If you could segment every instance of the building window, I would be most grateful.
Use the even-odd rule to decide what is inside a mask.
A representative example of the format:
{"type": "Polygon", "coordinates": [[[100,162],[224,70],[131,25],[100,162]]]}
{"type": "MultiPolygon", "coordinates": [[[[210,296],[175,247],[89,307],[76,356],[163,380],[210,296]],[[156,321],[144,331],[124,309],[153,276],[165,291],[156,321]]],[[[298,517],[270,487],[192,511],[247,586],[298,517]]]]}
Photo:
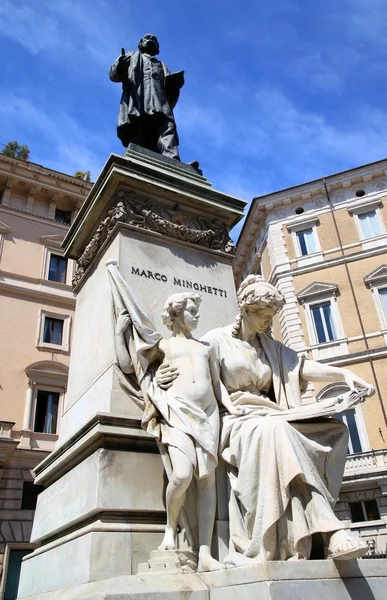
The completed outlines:
{"type": "Polygon", "coordinates": [[[311,228],[296,232],[298,242],[300,254],[304,256],[317,252],[316,242],[315,241],[314,232],[312,228],[311,228]]]}
{"type": "Polygon", "coordinates": [[[23,510],[35,510],[37,502],[37,498],[40,493],[44,490],[44,486],[36,485],[32,482],[23,481],[22,503],[21,508],[23,510]]]}
{"type": "Polygon", "coordinates": [[[370,499],[372,500],[367,500],[355,502],[349,502],[351,517],[353,522],[359,522],[379,520],[380,519],[380,515],[376,499],[370,499]]]}
{"type": "Polygon", "coordinates": [[[314,263],[320,261],[322,256],[322,252],[317,231],[317,227],[319,220],[317,216],[303,215],[292,219],[285,224],[292,237],[296,256],[298,259],[298,265],[300,266],[314,263]]]}
{"type": "Polygon", "coordinates": [[[387,288],[382,288],[378,290],[380,300],[383,311],[386,318],[387,320],[387,288]]]}
{"type": "Polygon", "coordinates": [[[356,413],[354,409],[335,415],[335,417],[343,421],[347,426],[349,434],[348,450],[347,453],[350,454],[358,453],[363,451],[363,449],[360,438],[357,421],[357,417],[356,413]]]}
{"type": "MultiPolygon", "coordinates": [[[[365,425],[361,407],[359,404],[355,408],[335,415],[335,419],[340,419],[348,427],[349,437],[347,453],[352,454],[369,451],[370,449],[365,425]]],[[[349,389],[345,383],[339,383],[335,382],[328,385],[317,393],[316,398],[317,402],[327,398],[334,398],[349,391],[349,389]]]]}
{"type": "Polygon", "coordinates": [[[5,583],[4,600],[14,600],[17,598],[22,560],[26,555],[32,553],[32,548],[26,548],[24,544],[18,550],[16,543],[11,549],[7,546],[6,555],[6,560],[4,561],[5,571],[3,576],[5,583]]]}
{"type": "Polygon", "coordinates": [[[56,208],[55,213],[55,221],[56,221],[63,224],[70,225],[71,223],[71,215],[72,215],[71,211],[66,211],[56,208]]]}
{"type": "Polygon", "coordinates": [[[70,315],[49,312],[41,309],[39,316],[39,322],[37,343],[37,347],[44,349],[45,348],[52,350],[68,352],[70,347],[70,337],[71,319],[70,315]]]}
{"type": "Polygon", "coordinates": [[[313,305],[310,308],[317,340],[318,343],[323,343],[335,340],[337,337],[335,331],[332,314],[331,305],[330,301],[319,304],[313,305]]]}
{"type": "Polygon", "coordinates": [[[364,239],[372,238],[378,236],[382,234],[381,226],[375,210],[357,215],[360,223],[362,233],[364,239]]]}
{"type": "Polygon", "coordinates": [[[55,434],[57,430],[58,411],[59,403],[59,392],[54,392],[38,390],[36,400],[36,405],[34,423],[34,431],[40,433],[55,434]]]}
{"type": "Polygon", "coordinates": [[[44,323],[43,342],[50,344],[62,345],[63,331],[64,321],[61,319],[46,317],[44,323]]]}
{"type": "Polygon", "coordinates": [[[48,278],[49,280],[62,283],[66,283],[67,267],[67,259],[62,256],[54,254],[51,254],[50,258],[48,278]]]}

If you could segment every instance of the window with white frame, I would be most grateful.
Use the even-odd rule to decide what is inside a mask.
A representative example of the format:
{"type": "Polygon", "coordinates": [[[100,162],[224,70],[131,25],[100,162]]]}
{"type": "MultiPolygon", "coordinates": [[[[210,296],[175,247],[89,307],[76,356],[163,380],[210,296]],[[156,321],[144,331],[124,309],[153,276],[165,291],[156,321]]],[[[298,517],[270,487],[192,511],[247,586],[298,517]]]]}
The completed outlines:
{"type": "Polygon", "coordinates": [[[70,334],[71,316],[49,312],[41,309],[40,314],[38,330],[38,337],[37,346],[41,348],[47,347],[49,349],[54,349],[69,352],[70,340],[70,334]]]}
{"type": "Polygon", "coordinates": [[[367,287],[370,288],[373,298],[377,314],[379,318],[380,326],[382,330],[387,330],[387,264],[383,264],[375,269],[364,278],[364,281],[367,287]]]}
{"type": "Polygon", "coordinates": [[[44,324],[43,339],[43,343],[62,345],[64,320],[56,318],[48,317],[46,316],[44,324]]]}
{"type": "MultiPolygon", "coordinates": [[[[357,405],[356,407],[345,412],[336,414],[335,418],[339,419],[347,426],[349,435],[347,454],[353,454],[368,451],[370,448],[361,406],[357,405]]],[[[323,388],[317,395],[317,401],[328,398],[333,398],[338,396],[343,393],[347,392],[350,389],[343,383],[332,383],[323,388]]]]}
{"type": "Polygon", "coordinates": [[[386,288],[382,288],[378,289],[378,292],[380,300],[384,315],[386,318],[387,320],[387,286],[386,288]]]}
{"type": "Polygon", "coordinates": [[[313,358],[317,360],[341,355],[346,353],[348,349],[347,341],[345,337],[337,301],[338,287],[336,284],[315,281],[309,285],[297,294],[298,301],[303,305],[305,317],[309,338],[313,358]]]}
{"type": "Polygon", "coordinates": [[[367,249],[382,245],[384,245],[385,241],[384,238],[378,239],[386,232],[380,210],[381,202],[380,198],[375,198],[375,196],[371,196],[371,198],[367,197],[363,198],[359,201],[350,204],[347,208],[349,213],[353,215],[359,234],[360,239],[363,243],[363,248],[367,249]]]}
{"type": "Polygon", "coordinates": [[[57,434],[58,415],[60,395],[59,392],[42,390],[37,390],[35,405],[35,410],[33,431],[38,433],[57,434]]]}
{"type": "Polygon", "coordinates": [[[44,247],[41,275],[42,279],[61,284],[70,285],[73,272],[74,263],[62,255],[61,244],[63,240],[63,235],[46,235],[41,237],[44,247]]]}
{"type": "Polygon", "coordinates": [[[348,449],[347,454],[353,454],[358,453],[363,451],[363,447],[360,438],[358,426],[356,412],[354,409],[352,409],[338,414],[334,417],[343,421],[346,425],[348,429],[349,434],[348,449]]]}
{"type": "Polygon", "coordinates": [[[65,257],[55,254],[51,253],[50,256],[48,275],[49,280],[61,283],[66,283],[67,275],[67,269],[68,261],[65,257]]]}
{"type": "Polygon", "coordinates": [[[296,256],[299,257],[299,263],[306,264],[319,260],[321,253],[321,249],[317,232],[318,217],[313,217],[309,216],[296,219],[291,221],[286,224],[288,231],[291,232],[295,248],[296,256]]]}
{"type": "Polygon", "coordinates": [[[331,301],[327,301],[325,302],[311,305],[310,310],[313,322],[317,343],[325,343],[337,339],[333,318],[331,306],[331,301]]]}
{"type": "Polygon", "coordinates": [[[358,217],[363,235],[363,238],[366,239],[372,238],[378,236],[382,234],[381,226],[380,222],[377,217],[376,210],[375,210],[364,213],[360,214],[359,213],[358,217]]]}
{"type": "Polygon", "coordinates": [[[309,228],[304,230],[298,231],[296,233],[299,249],[300,254],[303,256],[309,255],[317,252],[316,242],[314,233],[313,228],[309,228]]]}

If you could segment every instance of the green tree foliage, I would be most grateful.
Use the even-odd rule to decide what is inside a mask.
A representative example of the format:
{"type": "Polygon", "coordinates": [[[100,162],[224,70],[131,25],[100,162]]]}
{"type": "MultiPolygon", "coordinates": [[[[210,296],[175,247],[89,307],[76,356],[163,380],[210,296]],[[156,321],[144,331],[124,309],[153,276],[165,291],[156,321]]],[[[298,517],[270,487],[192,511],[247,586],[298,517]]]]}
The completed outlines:
{"type": "Polygon", "coordinates": [[[90,171],[88,171],[84,172],[79,170],[74,173],[74,177],[85,181],[88,182],[92,181],[91,180],[91,175],[90,171]]]}
{"type": "Polygon", "coordinates": [[[3,155],[23,160],[28,161],[30,153],[30,148],[26,145],[21,145],[15,140],[8,142],[4,147],[2,151],[3,155]]]}

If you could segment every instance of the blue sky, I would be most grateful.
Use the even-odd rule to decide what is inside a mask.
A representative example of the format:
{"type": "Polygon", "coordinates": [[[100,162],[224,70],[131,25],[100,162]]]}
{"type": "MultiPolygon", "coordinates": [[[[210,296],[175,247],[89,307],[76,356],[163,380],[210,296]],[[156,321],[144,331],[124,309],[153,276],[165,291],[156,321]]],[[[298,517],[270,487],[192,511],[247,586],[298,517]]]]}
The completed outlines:
{"type": "Polygon", "coordinates": [[[90,169],[94,180],[110,152],[123,152],[115,131],[121,85],[109,82],[107,71],[122,47],[136,49],[139,38],[146,32],[156,33],[160,42],[160,57],[172,71],[185,69],[186,79],[175,114],[180,137],[181,160],[199,160],[206,176],[216,188],[250,201],[252,197],[387,157],[387,0],[173,0],[32,0],[0,0],[0,53],[2,57],[0,75],[0,142],[16,139],[31,146],[31,161],[68,173],[90,169]]]}

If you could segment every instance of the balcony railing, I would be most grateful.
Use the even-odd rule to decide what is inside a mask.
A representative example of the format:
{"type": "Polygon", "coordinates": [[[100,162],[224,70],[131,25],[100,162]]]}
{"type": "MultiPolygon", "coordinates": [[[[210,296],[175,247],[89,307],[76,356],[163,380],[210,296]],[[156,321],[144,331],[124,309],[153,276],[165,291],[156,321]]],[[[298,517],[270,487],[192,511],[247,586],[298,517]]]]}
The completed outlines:
{"type": "Polygon", "coordinates": [[[387,476],[387,449],[358,453],[347,456],[347,459],[344,474],[344,479],[355,475],[365,475],[379,472],[385,470],[387,476]]]}

